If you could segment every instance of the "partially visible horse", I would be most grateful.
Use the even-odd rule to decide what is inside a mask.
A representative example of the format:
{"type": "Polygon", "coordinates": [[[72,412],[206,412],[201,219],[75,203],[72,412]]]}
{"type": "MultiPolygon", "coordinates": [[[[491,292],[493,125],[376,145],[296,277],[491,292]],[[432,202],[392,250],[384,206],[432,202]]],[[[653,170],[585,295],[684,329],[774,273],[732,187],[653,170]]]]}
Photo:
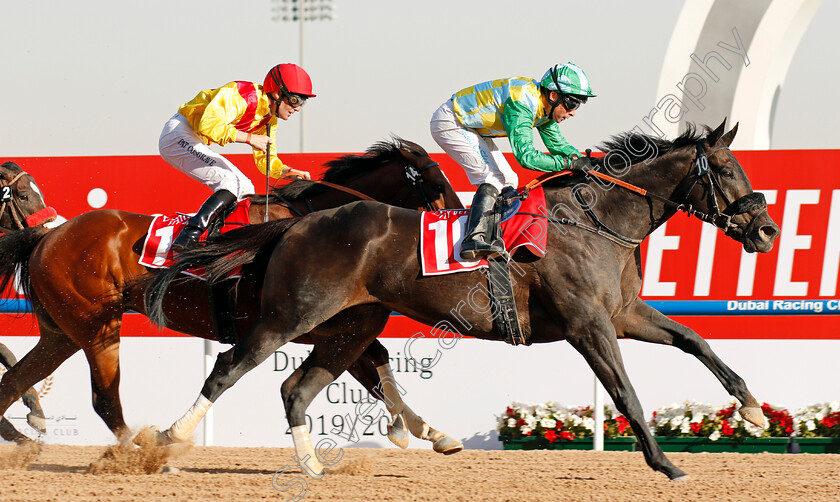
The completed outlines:
{"type": "MultiPolygon", "coordinates": [[[[547,213],[533,216],[547,227],[547,255],[538,260],[522,249],[513,255],[517,271],[514,292],[518,315],[527,344],[566,340],[586,359],[617,407],[628,418],[649,466],[675,480],[686,475],[666,458],[647,427],[643,411],[623,366],[617,338],[628,338],[675,346],[697,357],[741,404],[740,414],[755,425],[764,424],[759,402],[750,394],[743,380],[719,359],[701,336],[656,311],[638,297],[641,285],[639,243],[681,208],[718,226],[750,252],[769,252],[780,230],[767,213],[763,195],[753,192],[746,174],[729,148],[738,126],[724,134],[724,124],[701,135],[691,128],[673,142],[627,133],[604,145],[604,150],[630,159],[633,163],[614,185],[571,186],[581,178],[575,175],[570,183],[547,181],[544,185],[547,213]],[[646,144],[657,149],[655,158],[642,157],[646,144]]],[[[377,331],[318,334],[317,324],[352,309],[377,302],[383,306],[380,316],[392,309],[428,325],[447,322],[449,332],[490,340],[502,340],[486,308],[460,307],[487,278],[479,272],[423,277],[418,249],[421,213],[370,202],[356,202],[337,209],[311,214],[292,224],[286,221],[248,227],[227,234],[216,244],[184,255],[171,271],[156,277],[149,288],[150,318],[159,323],[165,320],[160,298],[179,268],[204,264],[214,278],[240,263],[254,259],[265,268],[260,319],[249,335],[218,359],[198,398],[211,403],[246,373],[287,342],[313,330],[314,351],[282,385],[281,391],[297,455],[314,475],[323,471],[306,429],[305,410],[315,396],[345,370],[377,335],[377,331]],[[296,259],[305,252],[310,260],[296,259]]],[[[199,402],[161,436],[165,440],[181,440],[201,419],[202,409],[199,402]]]]}
{"type": "MultiPolygon", "coordinates": [[[[43,225],[56,220],[56,212],[54,208],[46,206],[43,195],[33,177],[21,169],[16,163],[9,161],[0,165],[0,233],[5,234],[28,228],[43,228],[43,225]]],[[[36,425],[44,420],[44,414],[38,399],[38,394],[34,388],[29,388],[23,395],[23,402],[30,410],[27,419],[32,426],[36,425]]],[[[0,362],[7,370],[16,364],[17,360],[12,352],[4,345],[0,343],[0,362]]],[[[4,417],[0,417],[0,430],[8,429],[11,425],[4,417]]],[[[0,286],[0,294],[6,288],[0,286]]],[[[8,258],[3,256],[3,261],[8,258]]]]}
{"type": "MultiPolygon", "coordinates": [[[[144,313],[142,278],[153,271],[139,264],[137,259],[153,217],[114,210],[97,210],[77,216],[48,233],[40,228],[22,230],[0,238],[0,251],[5,259],[0,264],[0,287],[7,285],[19,268],[22,283],[38,320],[41,336],[38,344],[0,380],[0,416],[28,388],[49,374],[79,349],[83,350],[90,366],[94,409],[118,439],[130,433],[124,421],[119,394],[119,349],[121,318],[128,309],[144,313]]],[[[331,162],[322,181],[297,181],[273,191],[269,199],[268,211],[271,219],[286,218],[314,210],[334,207],[364,197],[419,210],[462,207],[456,193],[439,167],[418,144],[396,138],[393,142],[377,143],[363,155],[349,155],[331,162]]],[[[170,327],[176,331],[211,340],[218,339],[212,320],[206,286],[191,279],[168,297],[167,311],[174,321],[170,327]]],[[[382,396],[380,371],[389,376],[387,350],[378,342],[370,345],[350,371],[374,396],[382,396]]],[[[236,328],[238,333],[248,333],[258,316],[258,290],[240,288],[236,302],[236,328]]],[[[254,196],[250,208],[250,222],[262,222],[266,211],[265,196],[254,196]]],[[[371,324],[361,308],[358,318],[349,319],[334,329],[354,329],[357,324],[369,329],[371,324]]],[[[413,422],[426,427],[427,439],[437,441],[447,436],[430,429],[419,417],[412,416],[413,422]]],[[[26,439],[15,430],[0,429],[4,439],[20,441],[26,439]]],[[[450,451],[461,448],[457,441],[447,441],[440,447],[450,451]]],[[[396,442],[407,441],[404,424],[400,422],[403,432],[397,432],[396,442]]]]}

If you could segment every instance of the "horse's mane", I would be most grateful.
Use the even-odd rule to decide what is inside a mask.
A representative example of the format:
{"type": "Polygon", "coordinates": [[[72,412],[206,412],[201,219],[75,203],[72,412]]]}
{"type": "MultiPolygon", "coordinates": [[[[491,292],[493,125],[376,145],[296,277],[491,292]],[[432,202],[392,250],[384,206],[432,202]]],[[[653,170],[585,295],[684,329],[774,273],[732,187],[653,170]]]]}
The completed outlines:
{"type": "MultiPolygon", "coordinates": [[[[325,163],[328,168],[323,177],[323,181],[345,186],[350,179],[376,169],[387,163],[403,158],[401,148],[419,156],[428,156],[427,152],[420,146],[412,142],[394,136],[390,141],[380,141],[371,146],[362,154],[349,154],[325,163]]],[[[280,198],[291,201],[313,196],[326,190],[328,188],[308,181],[300,180],[272,189],[272,198],[269,202],[276,202],[280,198]]],[[[252,199],[257,203],[258,198],[252,199]]]]}
{"type": "Polygon", "coordinates": [[[597,146],[599,150],[608,154],[611,167],[623,167],[612,165],[616,163],[624,163],[629,159],[631,164],[652,160],[681,147],[695,144],[708,133],[709,128],[705,127],[701,130],[689,123],[686,130],[674,140],[668,140],[656,136],[630,131],[611,136],[611,138],[597,146]],[[655,149],[655,154],[651,157],[651,149],[655,149]]]}

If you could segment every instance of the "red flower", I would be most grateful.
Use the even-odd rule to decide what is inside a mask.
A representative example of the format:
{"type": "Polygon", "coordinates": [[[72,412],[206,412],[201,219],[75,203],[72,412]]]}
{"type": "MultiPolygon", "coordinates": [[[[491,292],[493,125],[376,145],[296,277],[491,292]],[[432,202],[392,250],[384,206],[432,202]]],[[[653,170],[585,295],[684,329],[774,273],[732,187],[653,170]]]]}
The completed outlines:
{"type": "Polygon", "coordinates": [[[732,435],[734,431],[726,421],[721,422],[721,433],[724,435],[728,436],[732,435]]]}
{"type": "Polygon", "coordinates": [[[558,436],[555,432],[554,430],[547,430],[544,436],[551,443],[552,443],[556,440],[558,436]]]}
{"type": "Polygon", "coordinates": [[[521,418],[516,422],[516,426],[519,427],[526,424],[525,420],[521,418]]]}
{"type": "Polygon", "coordinates": [[[528,436],[530,436],[532,433],[533,432],[529,430],[528,432],[523,433],[523,435],[528,436]]]}
{"type": "Polygon", "coordinates": [[[690,427],[693,433],[698,434],[699,434],[702,428],[702,423],[698,422],[694,422],[690,424],[690,427]]]}
{"type": "Polygon", "coordinates": [[[507,407],[506,410],[506,415],[509,417],[515,417],[515,413],[513,409],[511,407],[507,407]]]}
{"type": "Polygon", "coordinates": [[[566,440],[570,440],[575,439],[576,436],[572,433],[568,431],[562,431],[559,436],[562,439],[566,440]]]}
{"type": "Polygon", "coordinates": [[[616,421],[618,425],[618,430],[619,434],[623,434],[629,424],[629,422],[623,415],[619,415],[616,419],[616,421]]]}

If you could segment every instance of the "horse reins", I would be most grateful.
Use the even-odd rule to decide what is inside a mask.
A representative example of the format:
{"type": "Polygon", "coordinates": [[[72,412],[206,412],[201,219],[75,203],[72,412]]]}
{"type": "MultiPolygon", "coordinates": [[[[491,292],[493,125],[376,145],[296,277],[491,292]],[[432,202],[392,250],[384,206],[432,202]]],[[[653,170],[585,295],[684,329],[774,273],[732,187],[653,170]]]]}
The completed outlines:
{"type": "MultiPolygon", "coordinates": [[[[698,182],[705,177],[709,198],[711,212],[705,213],[684,202],[678,203],[606,174],[593,170],[586,171],[588,174],[621,187],[641,196],[656,200],[676,210],[683,211],[713,225],[727,233],[736,225],[730,221],[733,216],[758,209],[759,213],[751,219],[744,231],[744,236],[749,233],[758,217],[767,210],[766,201],[763,194],[759,192],[748,194],[730,202],[716,177],[709,168],[708,155],[726,146],[719,147],[706,152],[703,146],[705,140],[699,139],[696,144],[695,171],[685,192],[686,199],[698,182]],[[719,192],[726,206],[723,212],[719,210],[716,192],[719,192]]],[[[607,238],[612,241],[631,248],[641,243],[643,239],[636,239],[625,236],[613,230],[603,223],[586,203],[578,190],[573,193],[584,212],[596,226],[594,227],[566,218],[559,218],[545,215],[533,214],[557,223],[573,226],[577,226],[607,238]]],[[[532,189],[537,187],[552,179],[573,174],[572,170],[548,173],[529,182],[523,190],[525,194],[532,189]]]]}
{"type": "MultiPolygon", "coordinates": [[[[427,210],[432,211],[435,209],[423,186],[422,172],[430,168],[439,166],[438,162],[432,162],[422,167],[416,169],[412,164],[407,164],[404,168],[405,175],[411,187],[408,193],[401,203],[401,206],[405,204],[413,191],[417,189],[419,190],[425,206],[427,210]]],[[[373,201],[377,200],[363,193],[347,187],[333,183],[321,180],[304,180],[311,183],[318,184],[340,191],[350,194],[362,200],[373,201]]],[[[292,206],[288,201],[280,198],[287,206],[300,216],[304,215],[292,206]]]]}

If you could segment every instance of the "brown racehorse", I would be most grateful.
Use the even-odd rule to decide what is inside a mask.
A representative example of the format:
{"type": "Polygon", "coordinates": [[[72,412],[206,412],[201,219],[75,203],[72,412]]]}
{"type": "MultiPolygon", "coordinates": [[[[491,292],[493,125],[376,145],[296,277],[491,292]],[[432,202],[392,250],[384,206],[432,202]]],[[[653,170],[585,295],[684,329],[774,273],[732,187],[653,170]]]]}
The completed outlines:
{"type": "MultiPolygon", "coordinates": [[[[22,268],[22,278],[40,327],[41,336],[38,344],[0,381],[0,415],[28,388],[48,375],[79,349],[83,350],[90,366],[94,409],[117,438],[124,438],[129,432],[124,420],[119,395],[119,345],[122,314],[130,309],[144,314],[142,278],[151,271],[138,264],[139,252],[152,217],[113,210],[97,210],[75,217],[48,233],[39,229],[26,229],[3,237],[0,242],[4,263],[0,264],[0,286],[7,284],[17,268],[22,268]]],[[[363,155],[350,155],[331,162],[323,181],[353,189],[356,194],[308,181],[297,181],[273,192],[269,207],[271,219],[285,218],[309,211],[333,207],[358,199],[358,193],[383,202],[420,210],[462,206],[455,192],[438,166],[419,145],[396,138],[393,143],[377,143],[363,155]]],[[[171,329],[202,338],[216,339],[205,286],[191,282],[172,294],[171,329]]],[[[388,354],[383,345],[376,343],[371,345],[350,372],[376,396],[380,381],[379,368],[388,364],[388,354]]],[[[253,292],[240,289],[237,305],[237,332],[247,333],[258,316],[253,292]]],[[[264,196],[253,196],[250,217],[251,222],[262,222],[265,213],[264,196]]],[[[0,431],[7,440],[26,440],[18,431],[3,426],[0,431]]],[[[360,318],[337,328],[350,330],[356,325],[370,326],[368,319],[360,318]]]]}
{"type": "MultiPolygon", "coordinates": [[[[767,213],[763,195],[754,192],[742,167],[729,148],[738,126],[724,135],[724,125],[700,135],[691,129],[672,142],[627,133],[606,144],[604,150],[630,159],[632,164],[614,185],[584,184],[586,173],[544,183],[547,211],[533,218],[546,224],[548,254],[537,261],[523,249],[512,256],[516,264],[514,292],[518,315],[527,344],[566,340],[581,353],[609,393],[618,410],[628,418],[649,466],[675,480],[686,475],[666,458],[647,426],[641,405],[624,369],[617,338],[628,338],[675,346],[699,358],[742,405],[741,416],[759,426],[765,422],[758,403],[741,378],[720,360],[698,334],[660,314],[638,297],[641,288],[639,242],[681,208],[716,225],[750,252],[771,250],[780,230],[767,213]],[[655,156],[642,156],[655,147],[655,156]]],[[[204,409],[247,372],[287,342],[316,328],[321,319],[337,318],[344,311],[379,301],[384,316],[391,309],[430,326],[446,322],[450,332],[491,340],[502,339],[492,322],[492,309],[470,292],[487,281],[480,271],[423,277],[418,250],[421,213],[370,202],[358,202],[307,216],[290,225],[287,220],[248,227],[234,231],[207,248],[183,255],[175,268],[203,264],[214,278],[256,250],[257,264],[264,264],[261,317],[250,334],[217,360],[196,404],[161,437],[165,440],[183,440],[200,421],[204,409]],[[296,258],[306,252],[316,259],[302,261],[296,258]],[[330,267],[318,266],[329,256],[330,267]]],[[[314,335],[314,351],[280,387],[298,457],[315,476],[323,471],[306,429],[305,412],[312,399],[350,365],[379,333],[374,330],[314,335]]],[[[156,276],[148,289],[152,320],[164,321],[160,294],[174,277],[173,270],[156,276]]],[[[601,169],[615,172],[611,159],[601,169]]]]}
{"type": "MultiPolygon", "coordinates": [[[[40,227],[56,219],[56,210],[46,206],[42,193],[32,176],[25,172],[15,162],[5,162],[0,167],[0,233],[10,233],[27,228],[40,227]]],[[[30,424],[36,425],[44,420],[44,414],[38,399],[38,393],[31,387],[23,395],[23,402],[31,410],[27,417],[30,424]]],[[[0,364],[7,369],[11,368],[17,361],[13,353],[4,345],[0,343],[0,364]]],[[[10,426],[5,418],[0,418],[0,430],[10,426]]],[[[0,286],[0,292],[6,288],[0,286]]]]}

